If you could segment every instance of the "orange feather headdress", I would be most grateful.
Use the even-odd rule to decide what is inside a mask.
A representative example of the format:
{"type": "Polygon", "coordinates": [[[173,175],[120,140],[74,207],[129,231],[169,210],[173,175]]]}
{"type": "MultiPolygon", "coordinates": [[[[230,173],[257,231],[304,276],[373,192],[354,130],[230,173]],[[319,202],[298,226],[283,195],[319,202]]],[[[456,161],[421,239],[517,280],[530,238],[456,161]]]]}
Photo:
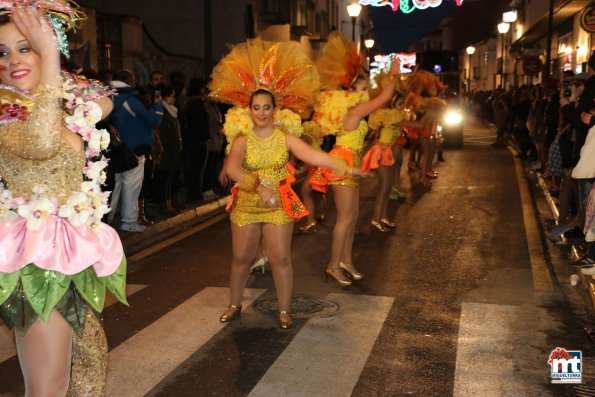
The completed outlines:
{"type": "Polygon", "coordinates": [[[231,52],[224,57],[214,68],[209,85],[210,97],[217,101],[240,106],[247,106],[253,92],[259,89],[265,89],[273,94],[278,106],[294,111],[304,115],[312,105],[319,89],[319,75],[313,63],[296,42],[285,42],[275,43],[266,41],[256,38],[232,47],[231,52]]]}
{"type": "Polygon", "coordinates": [[[320,76],[322,90],[332,90],[341,88],[349,88],[353,83],[358,75],[364,75],[363,67],[364,63],[364,59],[361,54],[357,51],[355,44],[348,40],[340,32],[332,32],[322,50],[321,57],[315,62],[320,76]]]}

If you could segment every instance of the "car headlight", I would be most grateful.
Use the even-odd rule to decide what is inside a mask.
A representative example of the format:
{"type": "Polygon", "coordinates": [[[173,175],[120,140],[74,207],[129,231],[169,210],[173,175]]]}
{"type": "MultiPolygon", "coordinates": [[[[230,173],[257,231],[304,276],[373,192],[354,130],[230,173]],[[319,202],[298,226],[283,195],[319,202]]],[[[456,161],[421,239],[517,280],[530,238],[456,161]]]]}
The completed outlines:
{"type": "Polygon", "coordinates": [[[463,118],[462,114],[460,112],[456,111],[449,111],[445,116],[444,120],[446,125],[456,125],[461,123],[463,118]]]}

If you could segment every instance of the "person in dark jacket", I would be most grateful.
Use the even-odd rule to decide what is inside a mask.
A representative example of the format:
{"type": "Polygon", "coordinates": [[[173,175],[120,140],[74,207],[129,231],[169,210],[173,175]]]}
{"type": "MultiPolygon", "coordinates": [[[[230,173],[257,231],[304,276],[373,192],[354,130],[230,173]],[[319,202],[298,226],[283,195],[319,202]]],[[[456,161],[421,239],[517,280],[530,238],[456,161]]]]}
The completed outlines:
{"type": "Polygon", "coordinates": [[[110,208],[111,212],[108,219],[112,221],[121,194],[122,200],[120,213],[122,222],[120,229],[129,232],[143,232],[146,227],[138,223],[139,212],[138,199],[141,191],[144,174],[145,157],[151,153],[153,141],[153,134],[152,129],[160,125],[163,112],[163,108],[160,103],[156,103],[148,109],[138,97],[138,93],[134,88],[134,75],[126,69],[116,72],[110,85],[118,92],[114,99],[114,110],[110,116],[110,121],[124,143],[135,152],[138,160],[138,166],[128,171],[116,174],[115,178],[116,184],[112,196],[110,208]]]}
{"type": "Polygon", "coordinates": [[[207,144],[210,138],[209,131],[209,117],[205,105],[204,97],[205,83],[201,78],[193,78],[190,83],[188,93],[188,99],[186,109],[186,119],[187,123],[184,137],[185,141],[184,149],[186,160],[186,183],[188,190],[188,197],[193,200],[203,200],[203,183],[208,151],[207,144]]]}
{"type": "Polygon", "coordinates": [[[180,128],[180,123],[178,119],[178,110],[174,105],[176,97],[173,88],[169,86],[165,86],[161,88],[162,104],[164,108],[163,117],[158,129],[160,140],[163,148],[163,152],[160,160],[156,167],[155,182],[157,201],[164,212],[168,215],[172,215],[177,212],[172,203],[172,185],[174,180],[180,172],[181,166],[181,160],[182,142],[180,128]]]}

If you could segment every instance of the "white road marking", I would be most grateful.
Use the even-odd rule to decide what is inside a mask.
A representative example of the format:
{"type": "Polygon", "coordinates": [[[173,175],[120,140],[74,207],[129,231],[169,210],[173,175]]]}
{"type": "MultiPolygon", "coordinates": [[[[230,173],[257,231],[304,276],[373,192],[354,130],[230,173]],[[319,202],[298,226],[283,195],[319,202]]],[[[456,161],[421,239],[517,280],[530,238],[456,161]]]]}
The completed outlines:
{"type": "MultiPolygon", "coordinates": [[[[14,331],[8,329],[8,327],[2,322],[0,326],[0,363],[11,358],[16,355],[16,350],[14,338],[14,331]]],[[[129,296],[140,290],[144,289],[148,285],[136,284],[128,284],[126,287],[126,296],[129,296]]],[[[108,293],[106,297],[105,307],[109,307],[118,301],[112,294],[108,293]]]]}
{"type": "MultiPolygon", "coordinates": [[[[110,352],[109,357],[107,383],[107,396],[143,396],[161,381],[226,325],[219,322],[219,317],[229,299],[229,288],[210,288],[204,289],[127,340],[110,352]]],[[[262,289],[245,289],[244,308],[267,290],[262,289]]]]}
{"type": "Polygon", "coordinates": [[[395,298],[388,297],[336,294],[330,294],[328,298],[340,304],[341,309],[336,316],[327,318],[311,318],[266,373],[249,395],[253,397],[294,396],[315,396],[324,395],[328,397],[350,396],[358,380],[372,348],[395,298]]]}
{"type": "MultiPolygon", "coordinates": [[[[524,390],[514,375],[513,349],[511,344],[512,336],[513,322],[518,310],[516,306],[475,303],[462,303],[455,371],[455,381],[453,397],[469,397],[480,396],[484,397],[517,396],[520,390],[524,390]]],[[[544,373],[547,369],[544,358],[544,373]]]]}

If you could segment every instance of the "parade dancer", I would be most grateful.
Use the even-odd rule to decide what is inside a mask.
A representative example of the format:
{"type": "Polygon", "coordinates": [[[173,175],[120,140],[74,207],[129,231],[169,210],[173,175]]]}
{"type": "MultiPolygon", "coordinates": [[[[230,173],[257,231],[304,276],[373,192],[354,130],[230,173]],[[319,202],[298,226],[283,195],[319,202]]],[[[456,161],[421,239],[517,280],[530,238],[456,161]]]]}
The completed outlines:
{"type": "MultiPolygon", "coordinates": [[[[369,100],[367,89],[368,79],[362,73],[363,59],[354,44],[337,32],[333,32],[322,50],[322,54],[316,63],[321,79],[322,92],[315,110],[314,118],[325,135],[335,134],[337,138],[335,146],[330,152],[331,156],[345,160],[351,167],[359,167],[361,163],[361,151],[369,128],[364,118],[390,101],[395,89],[395,84],[387,84],[376,98],[369,100]]],[[[364,276],[352,263],[352,247],[359,206],[359,179],[352,176],[337,177],[327,170],[323,170],[309,180],[315,190],[324,192],[331,184],[337,215],[337,220],[333,231],[331,256],[324,273],[344,286],[352,285],[352,280],[361,280],[364,276]]],[[[389,79],[394,79],[399,73],[399,59],[393,59],[389,73],[389,79]]]]}
{"type": "Polygon", "coordinates": [[[293,284],[293,274],[290,256],[291,240],[294,221],[306,215],[307,211],[291,187],[292,176],[287,167],[290,151],[299,159],[313,165],[330,168],[339,175],[366,175],[360,170],[350,168],[346,163],[332,158],[322,151],[316,151],[296,136],[301,133],[301,117],[288,109],[304,114],[316,95],[319,84],[317,70],[296,42],[271,43],[255,39],[236,46],[214,69],[209,87],[212,99],[236,105],[226,116],[225,132],[232,145],[225,166],[227,175],[237,183],[232,190],[232,198],[229,205],[232,235],[232,261],[230,279],[230,304],[220,318],[221,323],[239,318],[242,308],[242,296],[248,278],[250,267],[262,235],[272,272],[278,300],[278,324],[283,329],[293,327],[290,307],[293,284]]]}
{"type": "Polygon", "coordinates": [[[377,136],[377,140],[364,157],[362,161],[362,168],[366,170],[376,170],[380,184],[380,188],[376,195],[374,207],[373,217],[371,221],[371,226],[377,230],[384,233],[389,232],[396,228],[396,224],[389,219],[387,212],[388,202],[395,179],[396,172],[394,147],[402,135],[402,130],[400,127],[400,123],[407,118],[407,114],[403,110],[391,108],[382,108],[372,113],[369,118],[369,127],[376,131],[377,136]]]}
{"type": "Polygon", "coordinates": [[[84,17],[75,5],[63,0],[47,1],[12,1],[0,1],[0,94],[3,105],[0,110],[0,243],[0,314],[8,326],[15,329],[16,344],[27,396],[64,396],[69,386],[71,396],[104,396],[107,355],[105,335],[97,317],[104,307],[106,288],[125,303],[125,262],[122,245],[116,231],[100,222],[107,210],[107,194],[101,192],[100,185],[105,179],[106,160],[101,154],[109,142],[109,132],[95,130],[95,123],[111,111],[110,91],[81,77],[60,73],[60,51],[68,53],[65,31],[84,17]]]}

